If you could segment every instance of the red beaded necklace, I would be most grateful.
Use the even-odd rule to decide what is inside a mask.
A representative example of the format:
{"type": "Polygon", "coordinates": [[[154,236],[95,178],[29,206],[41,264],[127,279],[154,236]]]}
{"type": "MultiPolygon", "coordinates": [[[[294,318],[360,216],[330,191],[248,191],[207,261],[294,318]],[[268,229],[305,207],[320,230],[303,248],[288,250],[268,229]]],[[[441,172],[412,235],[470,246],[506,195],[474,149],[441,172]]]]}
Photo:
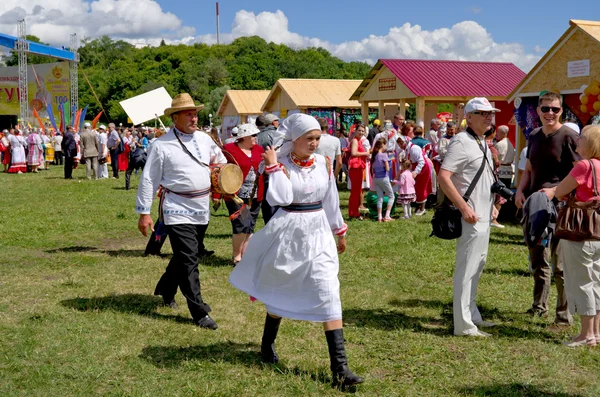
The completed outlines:
{"type": "Polygon", "coordinates": [[[307,159],[302,159],[293,153],[290,153],[290,157],[292,161],[292,162],[300,167],[309,167],[313,165],[315,161],[315,157],[312,155],[307,159]]]}

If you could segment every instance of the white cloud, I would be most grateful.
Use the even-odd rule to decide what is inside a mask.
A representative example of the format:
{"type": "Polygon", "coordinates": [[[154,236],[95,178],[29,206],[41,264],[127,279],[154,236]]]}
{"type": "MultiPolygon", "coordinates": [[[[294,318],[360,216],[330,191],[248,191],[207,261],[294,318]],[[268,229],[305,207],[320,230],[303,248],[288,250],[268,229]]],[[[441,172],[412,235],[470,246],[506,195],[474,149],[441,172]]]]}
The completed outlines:
{"type": "MultiPolygon", "coordinates": [[[[232,25],[231,33],[221,34],[221,43],[227,43],[239,37],[256,35],[278,44],[284,44],[300,48],[316,46],[325,48],[335,56],[347,61],[358,60],[373,64],[380,58],[447,59],[484,61],[512,62],[527,72],[539,59],[539,55],[527,53],[520,43],[497,43],[484,27],[473,21],[464,21],[447,28],[440,28],[432,31],[424,30],[420,26],[406,23],[401,26],[390,28],[387,34],[381,36],[371,35],[359,41],[350,41],[337,44],[314,38],[302,36],[289,30],[287,18],[282,11],[254,13],[242,10],[237,13],[232,25]]],[[[216,44],[216,35],[212,34],[196,36],[196,41],[209,44],[216,44]]]]}
{"type": "Polygon", "coordinates": [[[26,18],[28,34],[36,35],[43,41],[55,45],[69,45],[70,34],[77,33],[80,38],[87,37],[94,38],[104,35],[108,35],[115,39],[123,39],[134,43],[139,42],[154,44],[159,44],[161,39],[172,43],[191,42],[196,33],[193,27],[183,26],[181,20],[172,13],[163,12],[159,4],[152,0],[94,0],[90,2],[82,0],[3,0],[0,4],[0,31],[16,36],[18,20],[26,18]]]}
{"type": "MultiPolygon", "coordinates": [[[[473,21],[463,21],[452,26],[431,30],[424,30],[421,26],[408,23],[390,29],[385,35],[370,35],[359,41],[349,41],[336,44],[317,38],[303,36],[290,30],[287,16],[282,11],[254,13],[243,10],[237,12],[229,31],[220,35],[221,43],[227,43],[239,37],[258,35],[269,42],[288,45],[295,48],[323,47],[339,58],[348,61],[358,60],[374,64],[378,58],[446,59],[512,62],[527,72],[539,59],[541,50],[536,47],[532,53],[527,53],[523,45],[516,43],[497,43],[484,27],[473,21]]],[[[33,34],[54,45],[67,45],[70,33],[77,33],[81,38],[86,37],[94,38],[106,34],[115,39],[123,39],[139,46],[159,44],[163,38],[167,44],[191,44],[195,42],[216,44],[216,34],[197,35],[193,27],[183,25],[178,17],[162,10],[159,4],[152,0],[94,0],[90,2],[82,0],[3,0],[0,4],[0,31],[16,35],[16,21],[25,17],[28,24],[28,33],[33,34]]]]}
{"type": "Polygon", "coordinates": [[[475,7],[468,8],[467,11],[472,12],[474,14],[478,14],[482,12],[482,8],[481,7],[473,6],[475,7]]]}

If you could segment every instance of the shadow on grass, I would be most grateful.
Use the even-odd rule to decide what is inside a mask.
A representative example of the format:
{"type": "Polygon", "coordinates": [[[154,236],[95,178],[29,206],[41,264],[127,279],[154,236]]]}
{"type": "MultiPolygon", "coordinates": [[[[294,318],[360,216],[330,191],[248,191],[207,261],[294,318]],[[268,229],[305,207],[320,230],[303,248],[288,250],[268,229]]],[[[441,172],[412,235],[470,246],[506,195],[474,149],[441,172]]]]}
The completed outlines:
{"type": "Polygon", "coordinates": [[[141,315],[159,319],[165,319],[175,321],[181,323],[193,323],[192,319],[176,315],[165,315],[157,313],[156,309],[162,305],[162,299],[156,296],[137,294],[124,294],[120,295],[111,295],[100,297],[67,299],[60,302],[63,306],[84,312],[105,311],[110,311],[141,315]]]}
{"type": "Polygon", "coordinates": [[[495,233],[491,233],[489,241],[491,243],[503,245],[516,245],[525,247],[525,243],[524,243],[522,234],[515,234],[495,233]]]}
{"type": "Polygon", "coordinates": [[[507,268],[509,269],[502,268],[486,267],[484,269],[484,273],[489,273],[499,275],[504,275],[522,277],[531,277],[531,273],[527,269],[515,268],[507,268]]]}
{"type": "Polygon", "coordinates": [[[71,246],[73,247],[68,247],[58,248],[44,251],[47,253],[57,253],[61,252],[68,253],[73,253],[84,252],[97,251],[98,249],[97,247],[83,246],[71,246]]]}
{"type": "MultiPolygon", "coordinates": [[[[81,246],[75,246],[73,247],[66,247],[48,250],[44,251],[47,253],[51,253],[52,254],[61,252],[64,253],[75,253],[88,252],[99,253],[108,255],[112,257],[144,257],[145,250],[129,249],[107,250],[98,249],[97,247],[81,246]]],[[[172,257],[172,254],[161,254],[160,257],[163,258],[168,258],[172,257]]]]}
{"type": "Polygon", "coordinates": [[[548,392],[537,386],[518,383],[509,384],[487,385],[468,388],[458,389],[460,394],[472,396],[486,396],[509,397],[578,397],[582,395],[559,392],[548,392]]]}
{"type": "Polygon", "coordinates": [[[228,341],[207,345],[200,345],[183,347],[179,346],[147,346],[143,348],[139,357],[160,368],[172,368],[177,367],[187,362],[192,361],[225,362],[236,365],[242,364],[250,367],[270,369],[274,372],[281,374],[288,374],[300,377],[310,378],[314,381],[325,383],[331,383],[331,375],[324,369],[314,373],[295,367],[289,368],[281,361],[277,364],[265,364],[261,361],[260,352],[260,346],[255,343],[237,343],[228,341]]]}
{"type": "MultiPolygon", "coordinates": [[[[406,309],[422,308],[433,309],[439,309],[439,316],[432,317],[420,316],[409,316],[400,310],[380,309],[354,309],[344,310],[344,322],[350,326],[374,328],[385,330],[394,330],[401,329],[444,337],[453,336],[453,321],[452,302],[445,302],[437,300],[427,300],[415,299],[399,300],[395,299],[388,302],[393,306],[406,309]]],[[[483,319],[499,322],[498,326],[485,330],[494,336],[511,338],[528,339],[536,339],[551,342],[556,342],[556,336],[549,332],[542,329],[529,329],[527,319],[517,313],[502,313],[499,309],[477,304],[483,319]],[[523,322],[523,327],[519,326],[514,322],[523,322]]]]}

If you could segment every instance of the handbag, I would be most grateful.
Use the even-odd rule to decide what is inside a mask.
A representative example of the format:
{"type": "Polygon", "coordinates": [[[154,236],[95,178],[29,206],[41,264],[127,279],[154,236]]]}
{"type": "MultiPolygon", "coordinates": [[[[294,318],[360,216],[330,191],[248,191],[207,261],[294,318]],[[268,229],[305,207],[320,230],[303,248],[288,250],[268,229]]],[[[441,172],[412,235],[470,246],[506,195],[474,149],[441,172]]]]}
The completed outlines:
{"type": "MultiPolygon", "coordinates": [[[[555,236],[562,239],[573,241],[600,240],[600,200],[596,199],[585,202],[576,201],[574,192],[569,198],[566,204],[559,209],[555,236]]],[[[594,197],[599,196],[595,168],[590,159],[589,161],[592,173],[594,192],[594,197]]]]}
{"type": "MultiPolygon", "coordinates": [[[[462,234],[462,214],[458,208],[447,198],[441,188],[438,191],[438,203],[436,207],[431,221],[432,231],[429,237],[435,236],[442,239],[450,240],[459,238],[462,234]]],[[[463,197],[464,201],[468,201],[472,193],[482,174],[487,162],[487,152],[481,145],[479,139],[476,137],[480,147],[484,155],[481,165],[463,197]]]]}

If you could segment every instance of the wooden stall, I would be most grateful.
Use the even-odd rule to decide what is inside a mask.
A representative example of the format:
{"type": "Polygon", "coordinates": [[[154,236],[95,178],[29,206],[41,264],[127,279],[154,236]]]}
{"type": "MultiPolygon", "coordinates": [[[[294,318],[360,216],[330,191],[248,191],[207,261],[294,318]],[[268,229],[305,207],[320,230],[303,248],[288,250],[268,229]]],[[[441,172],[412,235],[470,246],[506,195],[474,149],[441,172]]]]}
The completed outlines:
{"type": "Polygon", "coordinates": [[[222,130],[226,137],[230,136],[230,132],[233,127],[237,125],[254,121],[257,116],[263,114],[261,107],[271,91],[267,90],[228,90],[224,96],[217,113],[222,119],[222,130]]]}
{"type": "MultiPolygon", "coordinates": [[[[395,103],[398,110],[404,114],[408,103],[414,104],[418,121],[423,121],[427,129],[429,125],[429,120],[437,116],[437,104],[444,103],[453,104],[453,119],[459,121],[464,117],[461,105],[474,97],[486,97],[503,111],[496,115],[496,125],[509,124],[512,114],[505,98],[526,74],[512,63],[473,62],[436,60],[420,60],[380,59],[349,99],[359,101],[363,114],[373,103],[377,106],[380,119],[385,115],[385,103],[395,103]]],[[[515,130],[513,125],[509,138],[514,141],[515,130]]]]}
{"type": "Polygon", "coordinates": [[[541,125],[536,112],[537,101],[541,91],[553,91],[559,93],[563,96],[563,120],[575,121],[581,128],[588,124],[600,124],[600,22],[575,20],[571,20],[569,28],[547,52],[508,96],[508,101],[514,103],[515,114],[519,127],[519,132],[517,136],[517,145],[519,152],[524,148],[530,132],[541,125]]]}

